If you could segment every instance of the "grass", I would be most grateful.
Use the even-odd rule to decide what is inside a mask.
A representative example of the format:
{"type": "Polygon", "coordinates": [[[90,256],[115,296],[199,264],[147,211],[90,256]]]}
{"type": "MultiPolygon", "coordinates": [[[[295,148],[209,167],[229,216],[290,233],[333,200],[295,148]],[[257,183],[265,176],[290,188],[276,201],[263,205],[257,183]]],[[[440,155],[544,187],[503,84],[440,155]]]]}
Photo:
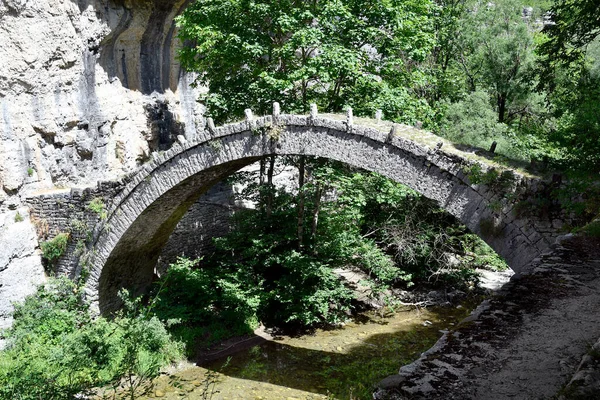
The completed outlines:
{"type": "Polygon", "coordinates": [[[581,230],[586,235],[591,237],[600,238],[600,219],[596,219],[584,226],[581,230]]]}
{"type": "MultiPolygon", "coordinates": [[[[457,155],[467,160],[479,162],[491,168],[497,169],[501,171],[507,169],[513,170],[524,176],[540,178],[540,176],[526,169],[527,164],[519,160],[512,160],[507,157],[487,152],[485,149],[464,145],[452,142],[431,132],[403,124],[397,124],[390,121],[378,121],[374,119],[361,117],[354,117],[354,124],[376,129],[387,134],[394,124],[398,126],[397,136],[407,139],[430,148],[434,149],[438,143],[442,143],[441,151],[450,154],[457,155]]],[[[326,113],[318,116],[335,120],[346,120],[345,114],[334,114],[326,113]]]]}

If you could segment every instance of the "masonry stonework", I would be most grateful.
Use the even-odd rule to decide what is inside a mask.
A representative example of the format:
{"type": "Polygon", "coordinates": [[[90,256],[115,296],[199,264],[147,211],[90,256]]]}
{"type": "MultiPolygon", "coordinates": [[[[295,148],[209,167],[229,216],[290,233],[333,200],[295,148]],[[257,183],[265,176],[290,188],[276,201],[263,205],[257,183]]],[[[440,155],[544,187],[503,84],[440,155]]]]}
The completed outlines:
{"type": "Polygon", "coordinates": [[[116,294],[121,287],[127,287],[136,292],[141,292],[151,283],[157,262],[174,229],[188,209],[215,184],[239,169],[269,155],[301,154],[332,159],[381,174],[409,186],[427,197],[438,201],[440,205],[482,238],[505,259],[515,271],[519,271],[530,261],[548,248],[559,234],[560,220],[519,215],[514,209],[518,199],[529,196],[542,182],[508,170],[508,185],[498,185],[494,182],[472,184],[468,170],[475,164],[466,153],[440,145],[430,146],[421,139],[443,140],[427,132],[395,125],[372,126],[352,125],[343,120],[316,116],[274,115],[209,129],[198,134],[199,141],[178,143],[171,149],[160,154],[122,182],[122,189],[107,202],[107,218],[96,225],[89,249],[87,294],[104,312],[119,305],[116,294]],[[420,140],[408,139],[413,134],[422,135],[420,140]]]}

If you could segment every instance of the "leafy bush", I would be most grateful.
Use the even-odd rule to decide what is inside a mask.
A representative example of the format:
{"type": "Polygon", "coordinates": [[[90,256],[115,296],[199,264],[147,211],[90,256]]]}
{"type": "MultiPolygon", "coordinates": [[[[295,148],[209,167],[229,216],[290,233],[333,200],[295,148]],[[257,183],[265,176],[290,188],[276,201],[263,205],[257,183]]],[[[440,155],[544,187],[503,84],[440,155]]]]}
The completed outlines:
{"type": "Polygon", "coordinates": [[[159,367],[179,357],[180,346],[172,340],[159,320],[138,312],[121,314],[112,320],[102,318],[92,319],[87,304],[82,300],[80,287],[64,277],[51,280],[45,285],[39,287],[36,293],[15,307],[13,327],[2,333],[7,343],[6,349],[0,352],[0,399],[72,399],[90,392],[92,388],[111,383],[117,387],[125,376],[129,398],[141,386],[158,373],[159,367]]]}
{"type": "Polygon", "coordinates": [[[258,313],[259,319],[269,326],[297,329],[314,326],[325,322],[331,324],[339,322],[346,318],[346,314],[349,310],[351,293],[340,281],[328,265],[314,258],[296,251],[292,250],[278,255],[279,261],[278,269],[279,277],[271,282],[265,282],[258,313]]]}
{"type": "Polygon", "coordinates": [[[70,235],[67,233],[61,232],[52,239],[41,243],[42,257],[51,263],[55,262],[65,253],[70,235]]]}
{"type": "MultiPolygon", "coordinates": [[[[208,263],[218,270],[227,271],[238,279],[235,281],[245,288],[246,293],[252,293],[256,306],[256,318],[269,326],[296,330],[324,323],[335,323],[344,318],[350,302],[350,293],[333,273],[331,266],[327,261],[313,255],[309,249],[298,251],[297,246],[295,209],[292,202],[293,198],[287,193],[279,192],[273,200],[273,211],[269,217],[260,211],[250,210],[239,212],[234,219],[235,227],[230,234],[216,241],[218,252],[208,263]]],[[[219,287],[224,287],[221,279],[219,287]]]]}
{"type": "Polygon", "coordinates": [[[107,216],[106,206],[103,201],[102,198],[97,197],[93,199],[88,203],[88,209],[97,214],[101,220],[106,220],[107,216]]]}
{"type": "Polygon", "coordinates": [[[196,346],[205,346],[228,337],[250,333],[257,327],[256,312],[258,304],[256,289],[250,281],[241,276],[241,271],[231,273],[199,264],[200,260],[191,260],[184,258],[179,258],[176,263],[172,264],[156,285],[152,312],[169,327],[169,331],[186,345],[188,356],[193,356],[196,346]]]}

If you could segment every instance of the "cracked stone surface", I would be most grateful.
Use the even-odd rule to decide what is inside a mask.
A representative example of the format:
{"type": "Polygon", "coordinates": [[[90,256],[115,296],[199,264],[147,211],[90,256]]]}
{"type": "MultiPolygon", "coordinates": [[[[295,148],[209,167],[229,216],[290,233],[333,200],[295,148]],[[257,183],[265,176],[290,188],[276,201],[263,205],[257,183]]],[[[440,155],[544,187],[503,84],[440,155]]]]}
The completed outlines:
{"type": "Polygon", "coordinates": [[[6,240],[0,241],[0,313],[7,314],[12,300],[22,300],[28,291],[8,290],[7,286],[29,281],[33,284],[45,278],[34,253],[38,241],[11,242],[13,236],[21,235],[20,230],[10,224],[16,208],[24,204],[23,200],[31,194],[78,186],[92,186],[99,180],[114,179],[135,170],[148,159],[153,151],[162,150],[172,144],[177,135],[191,139],[204,123],[202,107],[196,101],[199,91],[189,86],[195,75],[182,72],[175,58],[178,41],[173,19],[190,0],[0,0],[0,215],[6,240]]]}
{"type": "Polygon", "coordinates": [[[375,399],[553,399],[570,380],[575,387],[597,388],[593,395],[600,395],[593,377],[598,375],[597,361],[584,356],[600,335],[600,240],[578,237],[563,242],[550,253],[535,261],[531,274],[514,277],[496,296],[485,302],[456,328],[444,335],[436,345],[415,362],[400,369],[399,374],[391,376],[382,381],[375,395],[375,399]]]}
{"type": "Polygon", "coordinates": [[[37,236],[34,228],[29,219],[27,208],[23,208],[0,215],[0,300],[0,329],[10,326],[12,319],[12,302],[21,300],[25,296],[34,292],[37,285],[45,281],[44,270],[42,266],[40,256],[36,250],[37,244],[37,236]],[[14,219],[17,213],[22,217],[23,221],[17,221],[21,218],[14,219]]]}

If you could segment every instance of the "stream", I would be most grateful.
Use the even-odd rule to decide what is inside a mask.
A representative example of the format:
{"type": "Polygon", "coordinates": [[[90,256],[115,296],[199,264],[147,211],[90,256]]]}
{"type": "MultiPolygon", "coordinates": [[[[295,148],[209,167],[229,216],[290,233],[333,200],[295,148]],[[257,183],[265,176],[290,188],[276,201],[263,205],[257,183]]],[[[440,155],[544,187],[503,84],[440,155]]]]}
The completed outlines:
{"type": "Polygon", "coordinates": [[[172,373],[163,375],[155,380],[153,389],[143,399],[261,399],[265,400],[320,399],[370,399],[373,386],[386,376],[397,373],[400,367],[413,361],[424,351],[431,347],[441,335],[441,330],[451,328],[470,313],[481,299],[473,299],[458,306],[426,308],[406,308],[392,312],[373,311],[360,314],[341,328],[325,330],[317,330],[314,334],[296,337],[280,336],[231,355],[197,366],[190,364],[172,373]]]}

